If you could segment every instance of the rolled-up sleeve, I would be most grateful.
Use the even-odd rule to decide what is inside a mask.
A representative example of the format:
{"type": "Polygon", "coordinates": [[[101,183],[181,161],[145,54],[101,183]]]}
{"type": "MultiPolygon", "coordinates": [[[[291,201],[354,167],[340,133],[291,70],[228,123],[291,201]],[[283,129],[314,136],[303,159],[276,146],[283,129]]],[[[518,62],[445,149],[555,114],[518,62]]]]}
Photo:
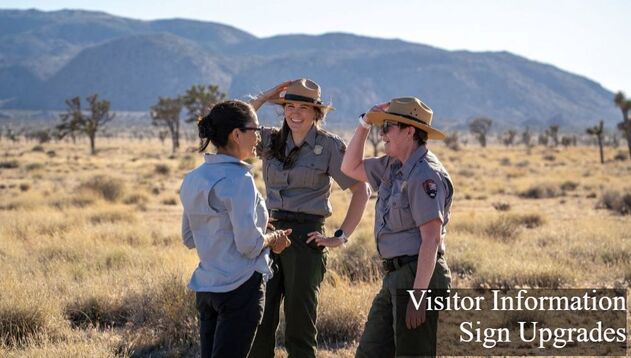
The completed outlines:
{"type": "Polygon", "coordinates": [[[329,156],[328,171],[329,175],[333,178],[340,187],[344,190],[348,188],[357,183],[357,180],[347,176],[341,170],[341,165],[346,149],[346,145],[341,139],[337,138],[333,138],[332,141],[330,157],[329,156]]]}
{"type": "Polygon", "coordinates": [[[188,248],[191,249],[195,248],[195,244],[193,235],[187,215],[185,211],[182,216],[182,237],[184,245],[188,248]]]}
{"type": "Polygon", "coordinates": [[[256,210],[257,198],[254,179],[249,175],[229,180],[223,181],[216,187],[219,192],[218,196],[222,198],[230,219],[233,229],[235,243],[237,251],[243,255],[252,259],[257,257],[263,249],[264,239],[264,233],[256,225],[256,210]]]}
{"type": "Polygon", "coordinates": [[[387,156],[383,156],[378,158],[370,158],[364,159],[364,168],[368,181],[371,186],[373,190],[377,191],[385,174],[389,162],[389,158],[387,156]]]}

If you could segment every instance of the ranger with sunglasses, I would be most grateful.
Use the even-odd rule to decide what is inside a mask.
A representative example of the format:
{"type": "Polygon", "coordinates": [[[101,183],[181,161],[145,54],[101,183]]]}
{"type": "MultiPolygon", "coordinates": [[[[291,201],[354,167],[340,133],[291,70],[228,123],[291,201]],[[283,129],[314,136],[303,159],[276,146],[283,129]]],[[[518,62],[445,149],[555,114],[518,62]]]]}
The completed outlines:
{"type": "Polygon", "coordinates": [[[367,184],[348,177],[340,169],[345,147],[344,142],[338,137],[318,128],[327,112],[333,110],[331,106],[321,103],[320,86],[307,78],[282,83],[260,95],[250,103],[256,110],[267,101],[283,107],[284,118],[282,128],[263,128],[261,132],[262,142],[258,149],[263,162],[263,177],[267,192],[266,204],[270,212],[270,220],[277,229],[293,229],[290,238],[293,244],[280,254],[272,256],[275,266],[274,276],[266,285],[266,303],[263,320],[258,330],[250,357],[274,357],[275,335],[279,322],[279,310],[283,299],[286,326],[285,333],[285,344],[289,357],[301,358],[316,357],[316,318],[319,288],[326,269],[326,247],[337,247],[346,242],[360,221],[370,194],[367,184]],[[344,220],[332,236],[324,236],[324,221],[333,213],[329,199],[331,191],[331,177],[343,189],[350,189],[352,196],[344,220]]]}
{"type": "Polygon", "coordinates": [[[393,98],[389,103],[374,106],[369,112],[362,116],[342,162],[342,171],[351,177],[370,184],[378,193],[374,229],[377,248],[382,260],[385,273],[382,287],[373,302],[364,331],[357,349],[356,357],[430,356],[436,355],[436,332],[438,315],[436,311],[425,311],[424,307],[416,308],[407,290],[415,289],[417,294],[429,288],[436,292],[450,287],[451,277],[445,258],[445,237],[453,195],[453,184],[447,171],[435,155],[427,149],[427,139],[444,139],[444,134],[431,127],[432,110],[416,97],[393,98]],[[378,158],[364,158],[364,144],[372,125],[380,125],[386,155],[378,158]]]}

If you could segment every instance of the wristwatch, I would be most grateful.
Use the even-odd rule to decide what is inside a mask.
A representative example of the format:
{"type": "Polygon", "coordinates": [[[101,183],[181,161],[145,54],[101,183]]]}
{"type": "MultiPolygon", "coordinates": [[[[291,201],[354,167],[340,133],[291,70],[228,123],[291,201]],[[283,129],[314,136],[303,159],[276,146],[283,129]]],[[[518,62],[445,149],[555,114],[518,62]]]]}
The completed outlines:
{"type": "Polygon", "coordinates": [[[342,240],[344,244],[347,243],[348,239],[348,238],[343,230],[341,228],[337,230],[336,230],[334,234],[334,237],[338,238],[342,240]]]}

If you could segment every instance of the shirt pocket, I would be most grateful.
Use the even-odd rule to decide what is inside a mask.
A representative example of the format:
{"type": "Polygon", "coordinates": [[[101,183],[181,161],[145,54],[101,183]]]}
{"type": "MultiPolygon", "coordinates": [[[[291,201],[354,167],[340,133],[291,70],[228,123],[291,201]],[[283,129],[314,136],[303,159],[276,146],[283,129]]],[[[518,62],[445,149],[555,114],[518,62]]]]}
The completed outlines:
{"type": "Polygon", "coordinates": [[[292,170],[292,174],[291,183],[292,187],[317,188],[324,186],[329,182],[329,177],[327,173],[327,163],[319,162],[303,163],[296,165],[292,170]]]}
{"type": "Polygon", "coordinates": [[[266,185],[273,187],[283,187],[283,188],[288,186],[288,171],[282,169],[282,164],[278,161],[274,160],[267,163],[265,169],[265,177],[266,185]]]}
{"type": "Polygon", "coordinates": [[[395,232],[407,230],[413,228],[415,225],[411,211],[408,196],[404,193],[395,193],[390,199],[390,207],[388,215],[388,226],[395,232]]]}

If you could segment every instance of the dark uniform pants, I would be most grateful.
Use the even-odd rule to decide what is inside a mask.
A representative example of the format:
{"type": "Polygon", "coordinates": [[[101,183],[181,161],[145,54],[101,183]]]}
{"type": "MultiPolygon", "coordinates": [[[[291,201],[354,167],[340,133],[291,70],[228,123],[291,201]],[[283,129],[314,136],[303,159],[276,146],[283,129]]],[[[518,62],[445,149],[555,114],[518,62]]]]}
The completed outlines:
{"type": "MultiPolygon", "coordinates": [[[[410,298],[407,290],[413,287],[417,266],[417,261],[413,261],[385,275],[383,280],[382,287],[373,301],[364,330],[357,349],[356,358],[378,357],[378,358],[436,356],[436,334],[438,319],[438,311],[426,311],[426,321],[415,329],[409,330],[406,326],[405,319],[408,303],[410,298]]],[[[446,289],[451,287],[451,274],[444,258],[439,256],[429,285],[429,289],[446,289]]]]}
{"type": "Polygon", "coordinates": [[[200,329],[201,357],[225,357],[246,358],[249,351],[258,325],[263,314],[265,294],[265,284],[260,273],[255,272],[247,281],[233,291],[222,293],[196,292],[196,305],[200,315],[200,329]]]}
{"type": "Polygon", "coordinates": [[[259,328],[249,357],[254,358],[263,357],[267,358],[274,357],[275,335],[279,322],[279,314],[281,302],[284,298],[284,310],[286,326],[285,331],[285,346],[290,358],[304,358],[315,357],[316,353],[317,337],[316,323],[319,288],[324,276],[326,263],[326,253],[317,248],[311,247],[306,245],[307,234],[314,231],[323,232],[324,228],[321,223],[302,223],[282,221],[272,222],[277,229],[293,229],[290,239],[293,243],[279,255],[272,255],[274,263],[274,277],[267,282],[266,295],[266,302],[263,320],[259,328]]]}

